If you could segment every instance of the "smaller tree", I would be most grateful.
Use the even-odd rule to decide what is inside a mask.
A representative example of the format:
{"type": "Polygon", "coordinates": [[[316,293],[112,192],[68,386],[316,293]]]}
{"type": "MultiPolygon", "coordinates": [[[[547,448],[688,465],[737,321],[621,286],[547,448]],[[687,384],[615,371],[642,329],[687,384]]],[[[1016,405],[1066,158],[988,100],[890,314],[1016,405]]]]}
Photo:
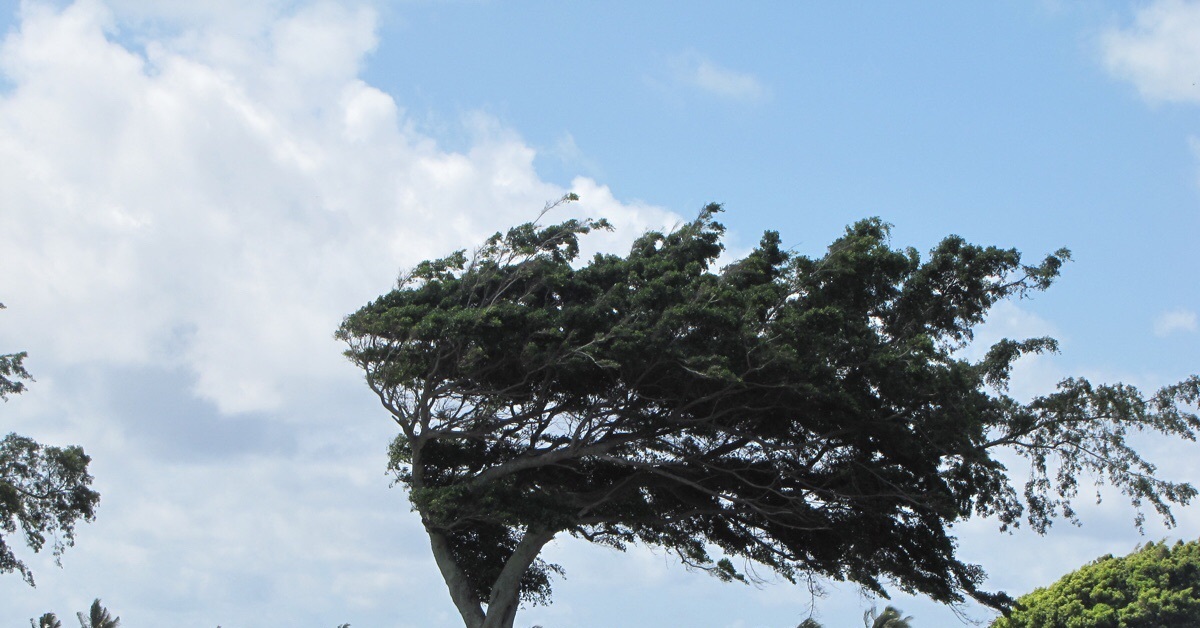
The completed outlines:
{"type": "Polygon", "coordinates": [[[120,624],[120,617],[113,617],[105,607],[101,605],[100,599],[96,598],[93,602],[87,615],[82,612],[77,612],[76,614],[82,628],[119,628],[120,624]]]}
{"type": "Polygon", "coordinates": [[[30,585],[34,584],[32,574],[25,563],[16,557],[5,537],[20,530],[27,546],[37,552],[43,548],[50,534],[53,538],[53,554],[57,558],[66,547],[74,544],[74,526],[78,519],[94,520],[94,510],[100,495],[88,487],[92,480],[86,469],[90,460],[81,447],[73,446],[62,448],[42,445],[29,438],[15,434],[10,434],[0,441],[0,572],[18,572],[30,585]]]}
{"type": "Polygon", "coordinates": [[[911,628],[912,616],[904,617],[902,611],[895,607],[888,605],[881,613],[875,607],[864,613],[864,628],[911,628]]]}
{"type": "Polygon", "coordinates": [[[1118,558],[1106,555],[1065,576],[1050,587],[1040,588],[1018,600],[1014,610],[1006,617],[998,618],[991,626],[997,628],[1186,628],[1200,626],[1200,540],[1187,543],[1178,542],[1173,546],[1151,542],[1127,556],[1118,558]]]}
{"type": "Polygon", "coordinates": [[[62,624],[61,622],[54,613],[46,613],[36,620],[30,619],[31,628],[62,628],[62,624]]]}
{"type": "MultiPolygon", "coordinates": [[[[0,355],[0,400],[7,401],[8,395],[13,394],[19,394],[25,390],[25,386],[22,380],[32,380],[31,376],[22,363],[28,354],[23,351],[19,353],[0,355]]],[[[5,309],[4,305],[0,302],[0,309],[5,309]]]]}
{"type": "MultiPolygon", "coordinates": [[[[73,545],[76,521],[92,521],[100,495],[89,487],[93,479],[87,470],[90,459],[79,446],[57,447],[42,445],[29,438],[11,433],[0,441],[0,573],[17,572],[31,585],[35,584],[32,575],[25,563],[16,557],[6,538],[19,529],[27,546],[37,553],[43,548],[49,535],[55,539],[52,545],[55,557],[60,556],[65,547],[73,545]]],[[[10,394],[19,394],[25,390],[24,380],[33,381],[24,366],[25,352],[0,355],[0,400],[7,401],[10,394]]]]}

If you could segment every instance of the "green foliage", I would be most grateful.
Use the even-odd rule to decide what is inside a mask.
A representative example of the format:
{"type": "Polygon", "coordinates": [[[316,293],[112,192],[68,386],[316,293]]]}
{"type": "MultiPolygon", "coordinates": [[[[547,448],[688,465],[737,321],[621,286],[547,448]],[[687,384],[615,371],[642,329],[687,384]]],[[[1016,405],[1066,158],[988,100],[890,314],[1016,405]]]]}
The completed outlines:
{"type": "Polygon", "coordinates": [[[1048,588],[1041,588],[1017,600],[1016,607],[1009,616],[1000,618],[992,624],[992,628],[1188,628],[1200,625],[1200,540],[1169,546],[1165,543],[1150,543],[1125,557],[1104,556],[1067,575],[1048,588]]]}
{"type": "Polygon", "coordinates": [[[93,479],[86,471],[90,459],[78,445],[62,448],[42,445],[26,437],[10,434],[0,441],[0,532],[0,572],[18,572],[32,585],[34,580],[27,566],[15,556],[7,538],[19,529],[26,545],[35,551],[40,551],[46,543],[48,535],[54,537],[53,550],[55,557],[74,542],[75,523],[79,520],[92,521],[99,494],[88,487],[93,479]]]}
{"type": "MultiPolygon", "coordinates": [[[[25,384],[20,380],[33,380],[22,364],[27,355],[25,351],[19,353],[0,355],[0,400],[7,401],[10,394],[19,394],[25,390],[25,384]]],[[[4,305],[0,302],[0,309],[5,309],[4,305]]]]}
{"type": "MultiPolygon", "coordinates": [[[[73,545],[76,521],[92,521],[100,495],[89,487],[93,478],[86,472],[90,459],[79,446],[60,447],[44,446],[26,437],[10,433],[0,441],[0,573],[17,571],[32,586],[34,582],[26,563],[17,558],[8,539],[19,530],[27,547],[36,552],[44,547],[48,535],[53,537],[53,553],[57,558],[67,546],[73,545]]],[[[0,356],[0,398],[24,391],[23,383],[8,378],[31,379],[21,364],[25,353],[0,356]]]]}
{"type": "MultiPolygon", "coordinates": [[[[983,569],[959,561],[949,525],[976,516],[995,516],[1004,528],[1026,522],[1041,533],[1058,517],[1074,518],[1070,505],[1083,475],[1117,486],[1139,507],[1147,503],[1171,523],[1170,504],[1192,500],[1195,488],[1154,478],[1153,469],[1126,441],[1127,434],[1146,430],[1194,440],[1200,420],[1185,409],[1200,398],[1197,376],[1146,397],[1133,387],[1067,379],[1054,392],[1024,404],[1004,394],[1012,366],[1022,355],[1056,350],[1052,338],[1001,340],[977,363],[959,357],[993,304],[1047,288],[1070,255],[1063,249],[1029,266],[1016,250],[977,246],[949,236],[924,259],[916,250],[891,248],[888,225],[877,219],[860,220],[816,259],[783,251],[778,234],[768,231],[750,255],[714,273],[711,266],[722,250],[718,205],[709,205],[697,219],[669,233],[650,232],[637,239],[626,256],[600,255],[578,265],[578,238],[606,223],[573,220],[547,228],[528,223],[492,237],[472,257],[463,252],[420,264],[390,292],[346,318],[337,333],[400,430],[391,448],[391,467],[431,534],[444,537],[478,604],[489,604],[500,575],[526,539],[563,532],[615,548],[641,543],[667,548],[691,566],[728,580],[750,579],[735,570],[731,557],[762,565],[791,580],[816,575],[856,582],[884,596],[884,580],[947,603],[972,598],[1002,608],[1009,598],[979,590],[983,569]],[[993,453],[1008,449],[1029,460],[1032,473],[1019,491],[993,453]]],[[[521,583],[525,600],[547,600],[553,566],[533,561],[521,583]]]]}

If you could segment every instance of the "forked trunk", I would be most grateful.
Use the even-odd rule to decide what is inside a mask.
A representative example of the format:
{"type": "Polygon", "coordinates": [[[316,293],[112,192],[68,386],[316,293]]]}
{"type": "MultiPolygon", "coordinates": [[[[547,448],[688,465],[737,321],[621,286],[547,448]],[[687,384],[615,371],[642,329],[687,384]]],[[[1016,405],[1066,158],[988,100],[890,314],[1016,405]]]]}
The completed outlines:
{"type": "Polygon", "coordinates": [[[553,538],[555,533],[551,531],[527,531],[491,587],[491,592],[486,609],[477,598],[466,574],[454,558],[445,534],[439,530],[427,528],[435,560],[446,583],[452,599],[464,621],[466,628],[513,628],[520,601],[520,583],[525,571],[531,566],[545,544],[553,538]]]}

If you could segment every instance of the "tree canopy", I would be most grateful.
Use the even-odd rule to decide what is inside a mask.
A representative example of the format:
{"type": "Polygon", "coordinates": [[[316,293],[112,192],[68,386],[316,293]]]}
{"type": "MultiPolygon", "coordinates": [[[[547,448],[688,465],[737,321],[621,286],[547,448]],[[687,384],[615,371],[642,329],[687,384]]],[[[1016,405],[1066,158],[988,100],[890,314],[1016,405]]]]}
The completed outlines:
{"type": "Polygon", "coordinates": [[[998,618],[992,628],[1189,628],[1200,625],[1200,541],[1177,542],[1171,547],[1165,542],[1151,543],[1124,557],[1103,556],[1064,577],[1049,587],[1039,589],[1018,599],[1010,616],[998,618]]]}
{"type": "Polygon", "coordinates": [[[815,259],[783,250],[777,233],[769,231],[746,257],[715,271],[724,231],[711,204],[696,219],[669,232],[647,232],[623,256],[603,254],[578,264],[579,237],[608,225],[604,220],[570,220],[553,226],[521,225],[490,238],[479,250],[423,262],[401,277],[396,288],[346,318],[336,334],[400,429],[390,448],[390,464],[428,532],[435,558],[466,626],[511,626],[520,601],[547,602],[556,566],[537,559],[542,546],[559,533],[618,548],[637,542],[668,549],[688,564],[726,580],[748,580],[731,558],[762,565],[789,580],[818,576],[854,582],[885,596],[885,584],[951,604],[969,597],[1002,608],[1010,598],[982,590],[983,569],[960,560],[947,526],[974,516],[995,517],[1004,529],[1025,522],[1041,533],[1059,516],[1070,517],[1081,473],[1116,486],[1138,506],[1149,505],[1171,522],[1170,505],[1194,498],[1194,487],[1153,477],[1153,468],[1125,440],[1130,431],[1150,430],[1193,440],[1200,421],[1182,405],[1200,399],[1200,378],[1194,377],[1145,397],[1133,387],[1067,379],[1053,392],[1023,404],[1005,393],[1013,362],[1023,355],[1057,349],[1052,338],[1002,339],[974,362],[961,354],[994,304],[1048,288],[1070,255],[1064,248],[1029,266],[1016,250],[973,245],[951,235],[924,258],[914,250],[892,248],[887,224],[877,219],[860,220],[815,259]],[[1028,459],[1031,475],[1017,485],[993,454],[1004,448],[1028,459]]]}
{"type": "MultiPolygon", "coordinates": [[[[58,447],[42,445],[30,438],[11,433],[0,441],[0,573],[17,572],[32,586],[34,579],[26,564],[15,555],[9,539],[19,530],[26,546],[38,553],[45,545],[48,536],[53,537],[52,547],[57,558],[66,547],[74,544],[75,525],[79,520],[92,521],[100,495],[89,487],[93,479],[87,470],[90,459],[79,446],[58,447]]],[[[8,401],[9,394],[19,394],[25,390],[24,381],[33,380],[24,367],[25,352],[0,355],[0,400],[8,401]]]]}

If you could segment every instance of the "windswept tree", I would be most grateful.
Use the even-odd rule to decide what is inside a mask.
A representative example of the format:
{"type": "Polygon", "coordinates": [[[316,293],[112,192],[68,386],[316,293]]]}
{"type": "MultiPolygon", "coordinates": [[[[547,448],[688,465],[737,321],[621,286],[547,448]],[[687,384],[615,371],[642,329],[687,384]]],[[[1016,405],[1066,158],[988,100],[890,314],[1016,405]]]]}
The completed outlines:
{"type": "MultiPolygon", "coordinates": [[[[74,544],[75,525],[79,520],[92,521],[100,495],[89,487],[93,479],[87,470],[90,459],[79,446],[57,447],[43,445],[29,438],[10,433],[0,441],[0,573],[17,572],[32,586],[34,582],[31,572],[23,561],[17,558],[10,543],[10,537],[19,531],[26,546],[38,553],[45,545],[49,536],[53,538],[53,554],[57,559],[66,547],[74,544]]],[[[0,355],[0,400],[8,401],[8,396],[25,391],[24,381],[33,381],[23,364],[26,352],[0,355]]]]}
{"type": "Polygon", "coordinates": [[[521,602],[547,603],[558,567],[537,558],[552,538],[565,534],[617,549],[633,542],[666,548],[688,565],[727,580],[748,580],[732,558],[761,565],[789,580],[822,577],[852,581],[884,596],[884,582],[950,604],[969,598],[1004,609],[1010,598],[982,590],[984,570],[960,560],[948,526],[974,516],[995,517],[1003,529],[1025,521],[1040,533],[1071,509],[1081,475],[1090,474],[1171,521],[1170,504],[1185,504],[1197,493],[1190,485],[1161,480],[1125,438],[1143,429],[1193,440],[1200,421],[1185,408],[1200,397],[1197,376],[1146,397],[1133,387],[1067,379],[1055,391],[1024,404],[1005,394],[1012,364],[1023,355],[1056,350],[1052,338],[1001,340],[974,362],[961,353],[993,304],[1048,288],[1069,254],[1063,249],[1029,266],[1015,250],[976,246],[949,236],[924,259],[915,250],[891,248],[888,225],[877,219],[858,221],[817,258],[789,253],[771,231],[747,257],[714,272],[723,232],[711,204],[695,220],[668,233],[648,232],[635,241],[627,256],[601,255],[576,265],[580,236],[609,226],[602,220],[572,220],[552,226],[522,225],[492,237],[472,255],[461,252],[419,264],[390,292],[346,318],[336,335],[398,426],[389,462],[422,521],[454,604],[469,628],[511,626],[521,602]],[[995,453],[1009,450],[1029,460],[1030,476],[1016,485],[995,453]]]}

